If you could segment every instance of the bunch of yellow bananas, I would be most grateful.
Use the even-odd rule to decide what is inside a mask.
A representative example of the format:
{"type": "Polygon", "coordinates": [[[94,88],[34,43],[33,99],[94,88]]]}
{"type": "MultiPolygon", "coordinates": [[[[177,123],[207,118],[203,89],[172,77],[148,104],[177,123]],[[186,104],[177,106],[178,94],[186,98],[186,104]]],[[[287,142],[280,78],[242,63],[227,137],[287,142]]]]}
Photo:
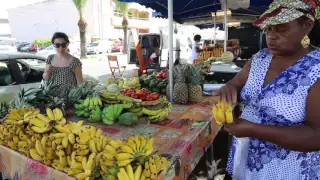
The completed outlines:
{"type": "Polygon", "coordinates": [[[11,124],[20,125],[29,123],[30,120],[36,117],[36,115],[40,113],[41,112],[37,109],[33,108],[19,108],[15,109],[10,109],[8,114],[5,118],[5,122],[8,124],[11,124]]]}
{"type": "Polygon", "coordinates": [[[212,111],[214,119],[215,119],[218,125],[223,125],[225,123],[229,123],[227,124],[233,123],[233,111],[232,106],[231,104],[227,104],[221,101],[220,100],[217,104],[213,105],[212,111]]]}
{"type": "Polygon", "coordinates": [[[63,112],[58,108],[56,108],[52,110],[50,108],[46,108],[46,115],[40,114],[40,113],[36,115],[36,117],[30,120],[29,124],[32,125],[31,128],[31,129],[37,133],[45,133],[51,130],[55,124],[62,124],[60,125],[66,124],[67,121],[66,120],[63,116],[63,112]]]}
{"type": "Polygon", "coordinates": [[[167,169],[170,163],[168,159],[164,157],[161,157],[157,155],[151,157],[148,162],[145,163],[145,166],[143,172],[142,172],[140,180],[144,180],[149,179],[153,180],[157,179],[158,174],[163,170],[167,169]]]}
{"type": "MultiPolygon", "coordinates": [[[[153,151],[153,137],[147,139],[145,136],[141,135],[139,136],[132,136],[128,137],[127,142],[119,140],[111,140],[109,144],[108,143],[103,151],[103,154],[100,160],[101,173],[105,175],[111,174],[110,173],[110,168],[113,168],[115,164],[119,167],[125,167],[135,160],[140,161],[151,154],[153,151]]],[[[117,177],[117,173],[113,173],[113,177],[117,177]]]]}

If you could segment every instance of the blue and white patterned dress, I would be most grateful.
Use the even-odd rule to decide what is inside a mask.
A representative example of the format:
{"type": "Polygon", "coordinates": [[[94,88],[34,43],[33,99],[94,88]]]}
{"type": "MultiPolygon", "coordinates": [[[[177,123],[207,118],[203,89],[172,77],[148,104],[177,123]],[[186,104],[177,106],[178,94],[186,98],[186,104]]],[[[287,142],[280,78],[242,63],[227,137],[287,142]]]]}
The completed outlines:
{"type": "MultiPolygon", "coordinates": [[[[266,49],[259,52],[253,59],[248,79],[244,87],[241,92],[241,97],[243,105],[243,111],[241,118],[245,119],[254,123],[278,126],[294,126],[304,124],[306,117],[306,102],[309,90],[320,75],[320,50],[313,51],[305,56],[300,60],[283,72],[269,84],[264,86],[265,77],[272,59],[272,54],[266,49]]],[[[307,153],[292,151],[269,142],[264,141],[256,138],[236,138],[234,137],[229,157],[227,170],[234,180],[320,180],[320,151],[307,153]]],[[[317,139],[310,139],[311,142],[317,139]]]]}

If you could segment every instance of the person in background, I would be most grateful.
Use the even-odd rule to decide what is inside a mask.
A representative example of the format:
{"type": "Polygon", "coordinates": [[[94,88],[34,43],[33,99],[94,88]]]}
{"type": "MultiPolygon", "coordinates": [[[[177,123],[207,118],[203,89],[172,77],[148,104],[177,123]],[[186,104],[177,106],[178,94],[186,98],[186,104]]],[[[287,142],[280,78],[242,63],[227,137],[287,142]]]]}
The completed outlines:
{"type": "Polygon", "coordinates": [[[150,56],[150,59],[152,59],[154,64],[155,62],[156,64],[159,63],[159,58],[161,54],[160,53],[160,44],[158,39],[156,37],[153,41],[153,45],[154,51],[150,56]]]}
{"type": "Polygon", "coordinates": [[[238,105],[238,94],[240,94],[242,111],[240,117],[235,117],[233,124],[224,124],[224,130],[234,136],[229,156],[227,171],[233,180],[313,180],[320,179],[320,113],[319,109],[320,103],[320,51],[317,47],[320,43],[319,33],[320,1],[310,0],[274,0],[267,11],[253,23],[266,32],[268,48],[257,53],[234,78],[219,90],[221,100],[234,105],[238,105]]]}
{"type": "Polygon", "coordinates": [[[194,60],[199,58],[199,53],[202,52],[202,48],[201,50],[199,43],[201,40],[201,36],[199,35],[195,35],[194,38],[194,43],[192,45],[192,58],[190,62],[188,63],[193,64],[194,62],[194,60]]]}
{"type": "Polygon", "coordinates": [[[58,85],[60,89],[59,94],[60,97],[66,97],[71,89],[82,83],[83,79],[82,70],[82,65],[81,61],[77,58],[69,54],[68,47],[70,42],[68,36],[64,33],[60,32],[56,32],[52,37],[51,41],[55,48],[56,48],[57,54],[51,55],[47,58],[46,63],[46,67],[43,76],[43,80],[51,80],[54,84],[58,85]]]}

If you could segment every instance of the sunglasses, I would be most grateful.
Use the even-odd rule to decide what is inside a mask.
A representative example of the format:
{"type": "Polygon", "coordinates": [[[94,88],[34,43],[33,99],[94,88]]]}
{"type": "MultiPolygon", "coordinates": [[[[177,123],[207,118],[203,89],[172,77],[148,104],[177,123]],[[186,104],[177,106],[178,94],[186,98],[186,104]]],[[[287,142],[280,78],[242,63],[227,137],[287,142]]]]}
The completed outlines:
{"type": "Polygon", "coordinates": [[[69,43],[54,43],[54,47],[57,48],[61,48],[59,47],[66,48],[68,44],[69,43]]]}

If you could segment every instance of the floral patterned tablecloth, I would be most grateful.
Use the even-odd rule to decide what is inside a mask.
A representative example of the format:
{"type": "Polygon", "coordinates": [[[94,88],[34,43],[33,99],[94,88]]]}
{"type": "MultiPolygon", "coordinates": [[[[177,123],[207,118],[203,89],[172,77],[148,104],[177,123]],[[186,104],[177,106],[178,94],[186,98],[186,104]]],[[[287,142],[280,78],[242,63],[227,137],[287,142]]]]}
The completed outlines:
{"type": "MultiPolygon", "coordinates": [[[[137,125],[133,127],[128,127],[115,125],[111,126],[106,126],[102,124],[94,124],[97,128],[101,128],[106,136],[111,136],[120,139],[125,139],[129,136],[143,134],[146,136],[154,136],[155,153],[161,154],[170,157],[172,163],[169,169],[161,174],[157,179],[164,179],[168,180],[176,178],[181,179],[186,179],[198,163],[208,147],[215,137],[217,132],[216,122],[212,120],[211,108],[211,104],[216,101],[216,97],[211,97],[209,98],[204,98],[200,104],[196,105],[173,105],[173,111],[169,116],[167,120],[157,124],[150,124],[148,121],[141,119],[137,125]]],[[[73,179],[62,172],[57,171],[49,167],[43,165],[18,153],[3,146],[0,146],[0,171],[4,178],[19,180],[36,180],[73,179]]]]}

